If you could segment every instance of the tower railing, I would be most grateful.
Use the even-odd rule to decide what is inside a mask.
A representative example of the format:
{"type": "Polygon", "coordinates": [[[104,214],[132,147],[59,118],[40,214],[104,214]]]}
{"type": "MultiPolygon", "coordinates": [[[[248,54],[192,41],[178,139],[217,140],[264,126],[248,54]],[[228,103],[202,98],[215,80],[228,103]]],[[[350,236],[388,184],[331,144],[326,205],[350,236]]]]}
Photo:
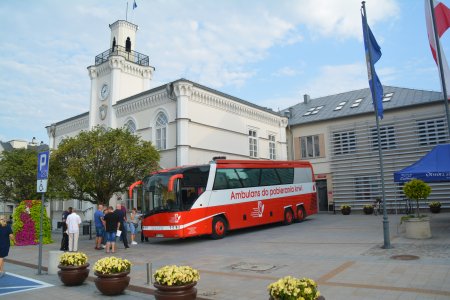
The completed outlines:
{"type": "Polygon", "coordinates": [[[128,52],[125,47],[121,46],[116,46],[113,48],[111,48],[103,52],[95,57],[95,65],[99,65],[107,61],[108,61],[109,57],[114,56],[121,56],[125,58],[127,60],[142,66],[149,66],[149,57],[136,51],[129,50],[128,52]]]}

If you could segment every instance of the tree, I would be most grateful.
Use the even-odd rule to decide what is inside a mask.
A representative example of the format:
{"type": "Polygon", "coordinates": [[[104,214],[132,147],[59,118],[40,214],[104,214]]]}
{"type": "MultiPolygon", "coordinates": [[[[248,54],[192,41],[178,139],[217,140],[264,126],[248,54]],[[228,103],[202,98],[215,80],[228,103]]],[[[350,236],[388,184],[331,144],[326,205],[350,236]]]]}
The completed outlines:
{"type": "Polygon", "coordinates": [[[412,180],[406,183],[403,187],[403,191],[406,196],[410,199],[416,201],[416,213],[417,217],[420,217],[419,206],[419,200],[426,200],[431,192],[431,188],[428,184],[421,180],[417,179],[412,179],[412,180]]]}
{"type": "Polygon", "coordinates": [[[0,158],[0,197],[5,201],[11,201],[17,203],[24,200],[40,199],[40,194],[37,193],[36,185],[37,179],[37,167],[38,153],[36,149],[12,149],[14,150],[2,152],[2,158],[0,158]]]}
{"type": "Polygon", "coordinates": [[[137,180],[142,178],[149,173],[157,169],[159,158],[159,153],[150,143],[124,129],[106,129],[98,126],[90,131],[84,131],[72,138],[64,139],[52,154],[50,160],[50,179],[49,184],[52,191],[52,197],[83,200],[98,204],[102,203],[108,205],[111,197],[116,193],[122,193],[126,191],[127,187],[137,180]]]}

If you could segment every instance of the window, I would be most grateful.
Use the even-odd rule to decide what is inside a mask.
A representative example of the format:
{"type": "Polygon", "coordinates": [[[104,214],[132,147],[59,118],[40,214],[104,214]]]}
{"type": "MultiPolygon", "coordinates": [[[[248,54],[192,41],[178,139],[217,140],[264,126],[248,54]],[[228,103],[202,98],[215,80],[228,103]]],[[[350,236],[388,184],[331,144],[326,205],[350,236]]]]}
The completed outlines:
{"type": "Polygon", "coordinates": [[[348,101],[342,101],[344,102],[340,102],[336,108],[334,109],[335,111],[340,110],[342,109],[347,102],[348,101]]]}
{"type": "Polygon", "coordinates": [[[378,179],[373,177],[363,176],[356,176],[354,180],[355,184],[355,196],[356,200],[366,200],[373,201],[375,198],[380,196],[379,194],[379,190],[378,179]]]}
{"type": "Polygon", "coordinates": [[[131,133],[135,133],[136,131],[136,127],[135,123],[131,120],[129,120],[125,123],[124,128],[127,130],[131,133]]]}
{"type": "Polygon", "coordinates": [[[418,132],[419,144],[420,146],[433,145],[447,142],[446,141],[446,122],[442,119],[433,119],[431,120],[423,120],[417,122],[418,132]]]}
{"type": "Polygon", "coordinates": [[[161,150],[162,150],[166,149],[167,129],[168,120],[166,115],[164,113],[160,112],[157,116],[155,127],[156,129],[156,149],[161,150]]]}
{"type": "MultiPolygon", "coordinates": [[[[390,149],[395,149],[396,147],[395,134],[394,126],[384,126],[380,128],[380,139],[381,149],[385,150],[390,149]]],[[[372,128],[371,132],[372,142],[372,146],[373,150],[378,150],[378,143],[377,130],[376,128],[372,128]]]]}
{"type": "Polygon", "coordinates": [[[77,202],[78,205],[77,206],[78,210],[82,210],[83,208],[83,201],[82,200],[78,200],[78,204],[77,202]]]}
{"type": "Polygon", "coordinates": [[[390,92],[392,93],[387,93],[383,95],[382,102],[389,102],[391,100],[394,93],[390,92]]]}
{"type": "Polygon", "coordinates": [[[308,110],[303,116],[313,115],[318,113],[324,106],[323,105],[321,106],[313,107],[309,109],[308,110]]]}
{"type": "Polygon", "coordinates": [[[356,137],[355,132],[351,131],[347,132],[337,132],[333,133],[334,154],[339,155],[351,153],[355,152],[356,148],[356,137]]]}
{"type": "Polygon", "coordinates": [[[257,134],[256,130],[249,129],[249,156],[252,157],[256,158],[258,155],[257,138],[257,134]]]}
{"type": "Polygon", "coordinates": [[[312,173],[310,169],[304,168],[253,168],[251,169],[217,169],[213,186],[213,190],[219,190],[237,188],[245,188],[263,186],[282,185],[293,184],[295,177],[296,183],[311,182],[312,180],[312,173]]]}
{"type": "Polygon", "coordinates": [[[302,159],[307,158],[314,158],[319,157],[321,156],[319,135],[313,135],[315,136],[310,136],[300,137],[301,153],[301,157],[302,159]]]}
{"type": "Polygon", "coordinates": [[[267,186],[276,185],[280,185],[281,183],[279,178],[275,169],[261,169],[261,186],[267,186]]]}
{"type": "Polygon", "coordinates": [[[275,136],[276,135],[269,135],[269,159],[274,160],[276,159],[275,136]]]}
{"type": "Polygon", "coordinates": [[[361,103],[363,99],[359,98],[361,99],[356,99],[352,105],[351,104],[351,108],[354,108],[360,106],[361,103]]]}

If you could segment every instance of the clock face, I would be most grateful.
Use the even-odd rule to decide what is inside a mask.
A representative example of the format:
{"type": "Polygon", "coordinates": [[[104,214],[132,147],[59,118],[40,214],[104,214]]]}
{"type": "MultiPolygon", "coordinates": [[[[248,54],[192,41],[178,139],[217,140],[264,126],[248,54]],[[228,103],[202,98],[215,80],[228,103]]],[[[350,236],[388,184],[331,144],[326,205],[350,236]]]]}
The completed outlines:
{"type": "Polygon", "coordinates": [[[107,84],[103,84],[103,85],[100,91],[100,97],[103,101],[104,100],[108,97],[109,93],[109,86],[107,84]]]}

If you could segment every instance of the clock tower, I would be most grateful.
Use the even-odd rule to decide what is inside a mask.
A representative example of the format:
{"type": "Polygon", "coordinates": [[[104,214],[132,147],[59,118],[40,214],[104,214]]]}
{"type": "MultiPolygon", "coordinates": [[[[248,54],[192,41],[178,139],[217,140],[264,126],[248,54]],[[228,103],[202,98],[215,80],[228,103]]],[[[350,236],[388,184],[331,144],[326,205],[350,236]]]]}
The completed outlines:
{"type": "Polygon", "coordinates": [[[138,26],[127,21],[119,20],[108,26],[111,30],[110,48],[95,57],[95,65],[87,67],[91,81],[91,86],[89,118],[89,128],[99,125],[106,127],[116,128],[118,126],[112,106],[120,100],[147,90],[149,89],[154,68],[149,65],[149,58],[148,56],[135,51],[135,43],[138,26]]]}

